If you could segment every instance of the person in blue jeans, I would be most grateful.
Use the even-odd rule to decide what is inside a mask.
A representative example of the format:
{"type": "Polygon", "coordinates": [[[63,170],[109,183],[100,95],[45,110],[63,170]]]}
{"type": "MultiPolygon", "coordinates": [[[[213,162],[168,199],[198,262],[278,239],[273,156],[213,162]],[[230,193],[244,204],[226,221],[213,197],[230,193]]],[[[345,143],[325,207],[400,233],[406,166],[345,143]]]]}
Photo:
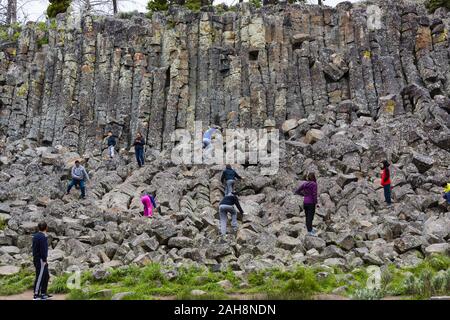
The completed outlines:
{"type": "Polygon", "coordinates": [[[67,190],[67,194],[69,194],[72,187],[76,185],[79,185],[81,192],[80,199],[84,199],[85,197],[85,180],[89,180],[89,176],[84,167],[81,165],[79,160],[76,160],[75,163],[74,167],[72,168],[71,173],[72,179],[68,186],[67,190]]]}
{"type": "Polygon", "coordinates": [[[137,162],[139,167],[142,167],[144,164],[144,158],[145,160],[144,153],[145,140],[142,135],[142,134],[138,132],[134,141],[133,145],[135,149],[135,153],[137,162]]]}

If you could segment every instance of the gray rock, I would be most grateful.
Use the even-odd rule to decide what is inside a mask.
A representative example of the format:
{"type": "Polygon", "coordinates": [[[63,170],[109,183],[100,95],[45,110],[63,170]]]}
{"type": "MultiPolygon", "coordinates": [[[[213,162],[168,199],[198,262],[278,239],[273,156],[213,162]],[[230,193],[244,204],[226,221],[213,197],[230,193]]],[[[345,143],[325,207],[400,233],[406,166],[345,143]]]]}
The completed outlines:
{"type": "Polygon", "coordinates": [[[425,252],[427,255],[438,254],[450,255],[450,244],[446,243],[437,243],[426,247],[425,250],[425,252]]]}
{"type": "Polygon", "coordinates": [[[431,157],[424,155],[416,153],[413,154],[413,159],[412,161],[422,175],[424,173],[433,167],[434,163],[434,161],[431,157]]]}
{"type": "Polygon", "coordinates": [[[326,244],[326,242],[322,239],[318,237],[314,236],[306,236],[304,242],[305,249],[308,250],[314,249],[319,250],[325,248],[326,244]]]}
{"type": "Polygon", "coordinates": [[[123,300],[127,297],[131,296],[135,293],[133,292],[120,292],[115,294],[114,294],[111,299],[112,300],[123,300]]]}
{"type": "Polygon", "coordinates": [[[20,267],[15,266],[11,265],[6,265],[4,266],[0,266],[0,276],[8,276],[16,274],[20,272],[20,267]]]}
{"type": "Polygon", "coordinates": [[[399,239],[394,240],[394,244],[395,248],[399,253],[403,253],[409,250],[420,247],[422,245],[422,241],[420,237],[416,236],[407,235],[399,239]]]}

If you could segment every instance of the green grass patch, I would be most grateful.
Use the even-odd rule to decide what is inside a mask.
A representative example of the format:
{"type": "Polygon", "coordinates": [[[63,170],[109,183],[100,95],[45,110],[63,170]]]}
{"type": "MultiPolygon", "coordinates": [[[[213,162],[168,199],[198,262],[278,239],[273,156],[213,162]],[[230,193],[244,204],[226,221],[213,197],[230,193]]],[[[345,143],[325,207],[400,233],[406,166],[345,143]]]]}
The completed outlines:
{"type": "Polygon", "coordinates": [[[33,288],[34,280],[34,275],[31,271],[22,269],[19,273],[11,276],[0,276],[0,295],[9,295],[18,294],[33,288]]]}
{"type": "MultiPolygon", "coordinates": [[[[347,273],[337,268],[307,266],[299,265],[284,269],[276,268],[251,272],[239,278],[232,270],[213,272],[205,267],[185,266],[172,271],[176,274],[169,278],[165,275],[167,271],[163,265],[153,263],[143,267],[132,265],[109,270],[104,279],[95,279],[90,271],[81,273],[80,288],[71,290],[66,286],[71,274],[66,274],[53,278],[49,288],[50,293],[68,293],[68,299],[84,300],[88,299],[101,300],[110,299],[115,293],[130,292],[124,299],[131,300],[147,300],[167,296],[177,299],[215,299],[235,298],[239,298],[239,295],[254,296],[258,295],[272,299],[312,299],[316,294],[331,293],[337,288],[343,288],[338,292],[342,295],[361,300],[374,300],[389,296],[409,297],[415,299],[426,299],[434,295],[450,295],[450,258],[446,256],[436,255],[425,259],[415,267],[399,268],[393,264],[381,268],[381,285],[375,289],[368,289],[367,282],[370,276],[367,268],[361,267],[347,273]],[[205,291],[204,295],[191,295],[194,289],[205,291]],[[225,288],[218,282],[227,280],[232,284],[225,288]],[[241,282],[247,282],[247,286],[240,287],[241,282]],[[101,293],[106,289],[108,294],[101,293]]],[[[0,278],[0,295],[13,294],[22,292],[32,287],[34,276],[30,271],[22,271],[18,275],[0,278]]]]}

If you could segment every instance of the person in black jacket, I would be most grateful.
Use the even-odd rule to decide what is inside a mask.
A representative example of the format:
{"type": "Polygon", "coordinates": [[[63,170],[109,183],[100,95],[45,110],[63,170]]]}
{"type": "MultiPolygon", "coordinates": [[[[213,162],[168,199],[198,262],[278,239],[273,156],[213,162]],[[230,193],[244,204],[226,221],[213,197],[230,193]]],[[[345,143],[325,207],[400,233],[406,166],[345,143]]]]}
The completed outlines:
{"type": "Polygon", "coordinates": [[[144,164],[144,152],[145,140],[142,136],[141,133],[138,132],[134,141],[133,145],[135,149],[135,153],[137,162],[139,167],[142,167],[144,164]]]}
{"type": "Polygon", "coordinates": [[[231,193],[233,194],[225,195],[219,204],[220,230],[222,237],[226,235],[227,223],[227,213],[231,213],[232,220],[231,225],[234,233],[236,233],[238,228],[237,221],[237,213],[234,207],[235,204],[241,214],[244,214],[242,207],[240,205],[238,198],[235,193],[231,193]]]}
{"type": "Polygon", "coordinates": [[[109,156],[111,160],[112,159],[114,158],[116,142],[116,138],[117,137],[113,136],[112,131],[109,131],[106,136],[105,140],[107,143],[109,156]]]}
{"type": "Polygon", "coordinates": [[[48,251],[48,243],[46,233],[48,229],[46,222],[40,222],[38,225],[38,232],[33,235],[32,244],[33,257],[33,261],[36,271],[36,275],[35,279],[33,293],[34,291],[34,296],[33,300],[46,300],[52,296],[47,294],[47,288],[49,279],[49,275],[47,259],[48,251]]]}
{"type": "Polygon", "coordinates": [[[233,191],[233,187],[236,180],[237,179],[243,179],[236,172],[236,171],[232,169],[231,165],[227,164],[226,168],[223,172],[221,177],[221,181],[222,183],[226,182],[225,191],[225,195],[230,195],[233,191]]]}

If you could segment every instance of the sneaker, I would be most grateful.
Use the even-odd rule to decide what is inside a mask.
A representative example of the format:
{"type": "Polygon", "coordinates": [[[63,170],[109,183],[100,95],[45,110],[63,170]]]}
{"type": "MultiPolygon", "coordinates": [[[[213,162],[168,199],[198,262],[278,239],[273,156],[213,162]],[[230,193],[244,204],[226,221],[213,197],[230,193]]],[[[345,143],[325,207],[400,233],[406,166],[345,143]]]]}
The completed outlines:
{"type": "Polygon", "coordinates": [[[37,295],[34,295],[33,300],[41,300],[41,296],[37,295]]]}
{"type": "Polygon", "coordinates": [[[226,242],[225,236],[222,235],[221,237],[220,235],[219,242],[221,244],[227,243],[226,242]]]}
{"type": "Polygon", "coordinates": [[[313,230],[310,232],[308,232],[309,237],[310,236],[314,236],[315,237],[316,236],[316,232],[313,230]]]}
{"type": "Polygon", "coordinates": [[[85,199],[85,196],[82,196],[80,195],[79,199],[85,199]]]}
{"type": "Polygon", "coordinates": [[[44,294],[42,295],[41,295],[40,299],[43,300],[47,300],[51,299],[51,296],[44,294]]]}

